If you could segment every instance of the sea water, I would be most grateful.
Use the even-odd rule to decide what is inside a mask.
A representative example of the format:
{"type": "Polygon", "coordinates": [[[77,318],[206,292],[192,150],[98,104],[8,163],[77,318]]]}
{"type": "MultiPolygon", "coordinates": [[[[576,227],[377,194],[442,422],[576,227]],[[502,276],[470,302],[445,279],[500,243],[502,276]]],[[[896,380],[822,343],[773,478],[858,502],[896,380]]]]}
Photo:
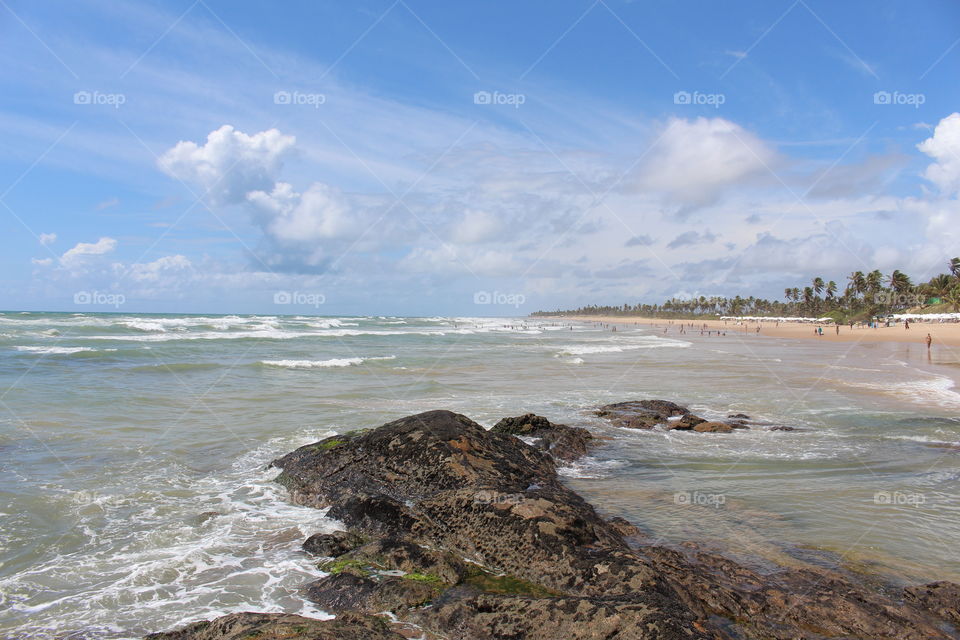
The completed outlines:
{"type": "Polygon", "coordinates": [[[324,616],[298,595],[298,588],[323,574],[299,546],[309,534],[338,528],[322,511],[290,505],[267,465],[278,455],[325,437],[439,407],[460,412],[489,427],[500,418],[533,411],[556,422],[586,427],[603,438],[589,456],[559,470],[567,483],[608,515],[621,515],[640,527],[650,543],[696,542],[756,565],[813,563],[859,571],[898,585],[960,577],[960,417],[957,356],[945,346],[929,353],[922,344],[842,343],[779,339],[731,331],[721,336],[621,323],[616,327],[548,319],[152,315],[0,313],[0,638],[130,638],[235,611],[279,611],[324,616]],[[717,434],[614,428],[593,413],[600,404],[640,398],[673,399],[708,419],[745,412],[758,424],[748,431],[717,434]]]}

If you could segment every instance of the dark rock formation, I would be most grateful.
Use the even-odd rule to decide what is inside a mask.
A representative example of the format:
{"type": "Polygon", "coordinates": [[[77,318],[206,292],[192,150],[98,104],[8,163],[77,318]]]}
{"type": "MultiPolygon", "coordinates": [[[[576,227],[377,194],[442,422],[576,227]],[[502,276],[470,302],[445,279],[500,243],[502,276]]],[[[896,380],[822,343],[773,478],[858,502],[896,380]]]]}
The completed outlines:
{"type": "Polygon", "coordinates": [[[921,608],[929,611],[946,621],[956,625],[960,625],[960,585],[951,582],[941,581],[905,589],[905,598],[921,608]]]}
{"type": "Polygon", "coordinates": [[[360,546],[365,542],[365,538],[354,533],[339,531],[331,533],[320,533],[310,536],[302,545],[304,550],[314,555],[329,557],[337,557],[360,546]]]}
{"type": "MultiPolygon", "coordinates": [[[[815,567],[760,572],[689,544],[677,549],[654,545],[631,547],[625,539],[640,532],[621,518],[603,520],[585,500],[561,484],[555,470],[554,446],[533,447],[510,435],[568,434],[567,429],[532,414],[502,421],[489,432],[464,416],[445,411],[432,411],[392,422],[365,433],[342,436],[303,447],[273,462],[295,503],[330,508],[329,515],[344,522],[351,532],[310,538],[319,553],[336,557],[319,565],[329,575],[304,587],[304,596],[338,616],[336,621],[318,622],[292,616],[237,614],[167,634],[154,634],[153,640],[231,640],[249,637],[291,640],[399,637],[360,614],[389,611],[401,622],[419,626],[411,635],[458,640],[486,638],[521,640],[698,640],[819,640],[826,638],[937,640],[956,637],[947,623],[956,622],[957,584],[939,583],[908,589],[899,602],[843,573],[815,567]]],[[[688,418],[689,411],[671,403],[648,401],[604,408],[614,415],[688,418]]],[[[689,428],[731,429],[731,424],[700,421],[689,428]]]]}
{"type": "Polygon", "coordinates": [[[389,628],[387,623],[381,618],[351,614],[340,616],[333,620],[320,621],[296,615],[246,612],[226,615],[215,620],[195,623],[176,631],[148,635],[145,640],[291,640],[299,639],[310,640],[403,640],[404,636],[389,628]]]}
{"type": "Polygon", "coordinates": [[[529,413],[518,417],[505,418],[496,423],[491,430],[498,433],[508,433],[514,435],[529,437],[538,439],[531,445],[548,453],[555,459],[569,462],[585,455],[593,437],[586,429],[559,424],[555,424],[543,417],[529,413]]]}
{"type": "Polygon", "coordinates": [[[670,417],[690,415],[689,409],[668,401],[660,400],[640,400],[623,402],[606,405],[597,410],[597,415],[608,419],[616,426],[641,429],[649,429],[661,424],[665,424],[670,417]]]}

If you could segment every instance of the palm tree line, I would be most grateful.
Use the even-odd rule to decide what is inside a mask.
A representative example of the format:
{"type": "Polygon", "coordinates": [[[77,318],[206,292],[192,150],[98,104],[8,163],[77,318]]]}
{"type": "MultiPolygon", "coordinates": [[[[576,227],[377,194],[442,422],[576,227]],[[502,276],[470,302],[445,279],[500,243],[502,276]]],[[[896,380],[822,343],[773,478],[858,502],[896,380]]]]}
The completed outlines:
{"type": "Polygon", "coordinates": [[[784,288],[784,301],[753,297],[740,297],[704,296],[688,299],[674,298],[659,304],[592,305],[571,310],[537,311],[533,316],[560,315],[613,315],[673,318],[712,316],[830,317],[839,322],[866,320],[877,316],[906,311],[917,312],[960,311],[960,258],[955,257],[949,261],[949,273],[938,274],[926,282],[915,284],[907,274],[897,269],[887,276],[878,270],[868,272],[856,271],[848,275],[842,291],[836,281],[815,277],[808,286],[784,288]]]}

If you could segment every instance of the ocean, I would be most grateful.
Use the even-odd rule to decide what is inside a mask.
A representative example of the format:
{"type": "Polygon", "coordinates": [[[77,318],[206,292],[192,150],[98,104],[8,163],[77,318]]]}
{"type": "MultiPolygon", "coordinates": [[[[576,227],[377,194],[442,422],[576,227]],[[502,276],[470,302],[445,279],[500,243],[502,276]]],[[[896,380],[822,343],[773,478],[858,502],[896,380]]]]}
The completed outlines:
{"type": "Polygon", "coordinates": [[[0,638],[130,638],[235,611],[284,611],[325,618],[296,593],[301,584],[322,575],[299,545],[307,535],[339,527],[320,511],[290,505],[268,466],[271,460],[305,443],[430,409],[451,409],[490,427],[500,418],[534,411],[556,422],[587,427],[603,438],[589,456],[560,470],[568,483],[606,514],[624,516],[660,544],[696,541],[758,567],[806,563],[843,567],[894,584],[960,579],[960,394],[956,389],[960,360],[946,348],[929,357],[923,344],[825,343],[730,333],[720,336],[620,324],[615,332],[596,324],[532,318],[432,318],[29,313],[0,313],[0,638]],[[643,397],[678,401],[707,419],[742,412],[761,424],[748,431],[717,434],[615,428],[593,414],[598,405],[643,397]]]}

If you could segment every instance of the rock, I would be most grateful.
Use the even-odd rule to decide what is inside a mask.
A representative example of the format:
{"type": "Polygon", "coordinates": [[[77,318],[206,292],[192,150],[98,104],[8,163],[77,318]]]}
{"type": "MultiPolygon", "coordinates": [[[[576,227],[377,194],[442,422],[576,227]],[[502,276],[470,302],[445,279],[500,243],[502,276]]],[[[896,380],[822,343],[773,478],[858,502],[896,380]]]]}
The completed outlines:
{"type": "Polygon", "coordinates": [[[702,433],[730,433],[734,428],[732,425],[721,422],[707,422],[705,421],[694,426],[692,430],[702,433]]]}
{"type": "Polygon", "coordinates": [[[686,408],[671,402],[663,400],[641,400],[639,401],[629,401],[611,404],[600,407],[596,412],[598,416],[607,418],[616,426],[640,429],[650,429],[660,424],[667,423],[668,418],[675,416],[686,416],[691,412],[686,408]]]}
{"type": "Polygon", "coordinates": [[[348,613],[331,620],[318,620],[290,614],[244,612],[231,614],[209,621],[197,622],[175,631],[150,634],[144,640],[245,640],[250,639],[267,640],[403,640],[404,636],[391,630],[382,618],[348,613]]]}
{"type": "Polygon", "coordinates": [[[728,415],[728,418],[734,419],[745,420],[749,420],[750,416],[747,415],[742,413],[735,413],[737,414],[732,414],[728,415]]]}
{"type": "Polygon", "coordinates": [[[554,459],[567,462],[572,461],[585,455],[593,437],[586,429],[559,424],[555,424],[543,417],[529,413],[522,416],[502,419],[492,427],[491,431],[535,438],[539,439],[532,445],[549,453],[554,459]]]}
{"type": "Polygon", "coordinates": [[[324,610],[338,615],[350,611],[372,614],[384,611],[396,612],[428,604],[440,593],[438,588],[426,582],[394,576],[387,577],[377,580],[342,572],[327,576],[309,584],[304,589],[304,594],[307,599],[317,604],[324,610]]]}
{"type": "MultiPolygon", "coordinates": [[[[560,482],[550,456],[504,432],[487,431],[464,416],[445,411],[432,411],[393,422],[332,448],[304,447],[274,462],[282,471],[280,478],[297,503],[320,507],[333,504],[328,516],[340,519],[350,528],[382,539],[343,555],[325,568],[338,568],[348,576],[314,584],[311,598],[335,606],[365,611],[382,597],[383,571],[401,567],[441,583],[453,578],[460,586],[442,585],[448,618],[435,618],[438,634],[452,634],[444,620],[470,615],[472,604],[465,594],[492,593],[523,596],[523,607],[537,607],[553,616],[553,629],[567,629],[553,637],[577,637],[576,624],[589,628],[590,616],[613,616],[603,603],[615,598],[636,609],[635,619],[648,627],[678,630],[674,637],[706,638],[692,623],[696,620],[642,558],[630,550],[617,528],[600,517],[588,503],[560,482]],[[569,611],[552,606],[552,598],[569,596],[569,611]],[[355,602],[340,593],[356,586],[355,602]],[[457,576],[464,565],[473,573],[457,576]]],[[[410,603],[391,597],[402,608],[410,603]]],[[[530,430],[548,428],[539,423],[530,430]]]]}
{"type": "Polygon", "coordinates": [[[960,585],[952,582],[942,581],[905,589],[904,593],[906,600],[921,608],[929,611],[946,621],[956,625],[960,625],[960,585]]]}
{"type": "Polygon", "coordinates": [[[706,420],[692,414],[687,414],[682,416],[679,420],[672,420],[666,423],[667,427],[674,430],[691,430],[699,424],[706,422],[706,420]]]}
{"type": "MultiPolygon", "coordinates": [[[[328,514],[371,540],[322,565],[331,575],[308,585],[304,593],[323,608],[339,613],[336,622],[345,626],[344,639],[370,621],[359,613],[390,610],[399,620],[420,625],[422,637],[471,640],[475,638],[546,639],[820,640],[824,638],[928,639],[941,640],[951,637],[938,615],[949,621],[956,608],[956,585],[939,583],[905,593],[905,602],[897,602],[851,576],[820,568],[754,570],[688,543],[679,550],[653,544],[632,549],[623,538],[637,533],[636,528],[618,517],[607,520],[559,480],[551,455],[502,431],[487,431],[461,414],[437,410],[391,422],[367,433],[343,436],[335,446],[309,445],[277,460],[279,477],[296,503],[318,507],[333,505],[328,514]]],[[[310,620],[304,631],[266,626],[266,634],[245,636],[281,640],[326,638],[327,629],[310,620]]],[[[222,630],[222,618],[181,636],[154,636],[156,640],[240,640],[222,630]],[[203,635],[215,624],[218,635],[203,635]]],[[[557,427],[523,415],[503,425],[502,430],[544,431],[557,427]]],[[[687,416],[681,408],[639,404],[628,411],[687,416]]],[[[733,431],[731,424],[700,422],[691,428],[733,431]]],[[[242,632],[260,631],[247,625],[242,632]]]]}
{"type": "Polygon", "coordinates": [[[783,431],[787,432],[792,431],[796,431],[797,429],[795,427],[779,425],[770,427],[769,431],[783,431]]]}
{"type": "Polygon", "coordinates": [[[424,547],[409,540],[402,540],[394,538],[383,538],[364,545],[338,558],[332,565],[345,566],[349,564],[362,567],[370,571],[402,571],[407,574],[431,579],[435,582],[450,585],[460,582],[467,573],[467,567],[465,562],[453,554],[424,547]]]}
{"type": "Polygon", "coordinates": [[[344,554],[360,546],[365,542],[365,538],[355,533],[343,531],[336,531],[332,533],[320,533],[310,536],[302,545],[303,549],[310,554],[327,557],[336,557],[344,554]]]}
{"type": "Polygon", "coordinates": [[[567,597],[545,599],[511,595],[477,594],[464,597],[452,597],[412,614],[413,620],[428,629],[445,629],[443,637],[452,640],[474,640],[490,638],[513,638],[527,640],[624,640],[706,638],[684,623],[684,610],[652,594],[638,597],[635,602],[567,597]]]}
{"type": "Polygon", "coordinates": [[[787,569],[768,575],[757,573],[719,555],[700,551],[692,544],[684,551],[655,547],[645,547],[644,552],[660,575],[668,581],[692,610],[702,616],[715,615],[734,621],[728,629],[733,637],[779,640],[834,638],[859,638],[900,640],[945,639],[951,637],[941,630],[936,622],[913,607],[901,605],[850,581],[839,573],[821,568],[787,569]]]}

